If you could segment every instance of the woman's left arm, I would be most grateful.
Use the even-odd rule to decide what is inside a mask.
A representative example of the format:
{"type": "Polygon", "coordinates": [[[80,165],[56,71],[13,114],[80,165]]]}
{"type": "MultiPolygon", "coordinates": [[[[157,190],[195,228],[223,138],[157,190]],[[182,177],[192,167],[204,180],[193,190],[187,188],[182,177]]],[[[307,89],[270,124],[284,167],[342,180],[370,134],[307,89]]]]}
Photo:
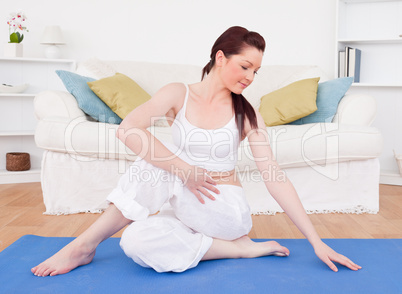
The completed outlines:
{"type": "Polygon", "coordinates": [[[258,131],[252,130],[248,120],[245,121],[245,131],[250,144],[250,148],[262,177],[269,192],[312,245],[317,256],[334,271],[337,271],[337,268],[332,261],[337,262],[353,270],[357,270],[361,268],[346,257],[336,252],[328,246],[321,240],[304,209],[295,188],[285,174],[280,168],[274,157],[269,141],[269,137],[261,114],[256,110],[258,126],[258,131]]]}

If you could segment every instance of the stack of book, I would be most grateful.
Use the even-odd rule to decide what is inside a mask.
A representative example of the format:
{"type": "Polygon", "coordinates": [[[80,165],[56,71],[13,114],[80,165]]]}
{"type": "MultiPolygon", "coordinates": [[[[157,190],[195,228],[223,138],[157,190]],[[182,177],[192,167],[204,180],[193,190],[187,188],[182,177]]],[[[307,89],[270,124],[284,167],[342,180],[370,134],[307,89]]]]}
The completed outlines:
{"type": "Polygon", "coordinates": [[[361,50],[355,48],[349,47],[345,47],[345,51],[339,51],[338,77],[354,77],[354,82],[356,83],[360,82],[360,72],[361,54],[361,50]]]}

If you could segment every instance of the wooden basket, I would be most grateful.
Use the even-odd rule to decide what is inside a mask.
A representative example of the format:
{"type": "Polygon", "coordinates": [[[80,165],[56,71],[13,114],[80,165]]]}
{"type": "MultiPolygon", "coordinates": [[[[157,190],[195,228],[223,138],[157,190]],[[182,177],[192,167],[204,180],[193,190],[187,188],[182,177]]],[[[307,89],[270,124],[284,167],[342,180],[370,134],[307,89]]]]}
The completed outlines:
{"type": "Polygon", "coordinates": [[[31,168],[30,157],[29,153],[15,152],[11,153],[7,153],[6,156],[6,169],[9,171],[25,171],[30,169],[31,168]]]}

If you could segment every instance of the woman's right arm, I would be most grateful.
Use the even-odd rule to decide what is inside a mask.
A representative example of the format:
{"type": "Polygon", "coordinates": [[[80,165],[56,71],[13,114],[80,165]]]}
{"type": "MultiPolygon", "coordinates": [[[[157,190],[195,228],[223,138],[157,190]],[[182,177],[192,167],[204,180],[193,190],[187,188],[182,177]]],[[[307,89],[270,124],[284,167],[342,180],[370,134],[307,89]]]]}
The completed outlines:
{"type": "Polygon", "coordinates": [[[183,84],[174,83],[169,84],[162,88],[148,101],[139,106],[129,113],[119,126],[117,133],[117,137],[130,149],[140,157],[157,167],[163,169],[172,173],[180,178],[190,190],[194,193],[201,203],[205,203],[203,199],[199,192],[214,201],[214,197],[209,193],[207,189],[219,193],[215,186],[216,183],[205,174],[205,170],[189,164],[174,154],[167,148],[154,136],[147,130],[154,120],[162,117],[172,109],[181,107],[179,97],[185,97],[186,90],[183,84]]]}

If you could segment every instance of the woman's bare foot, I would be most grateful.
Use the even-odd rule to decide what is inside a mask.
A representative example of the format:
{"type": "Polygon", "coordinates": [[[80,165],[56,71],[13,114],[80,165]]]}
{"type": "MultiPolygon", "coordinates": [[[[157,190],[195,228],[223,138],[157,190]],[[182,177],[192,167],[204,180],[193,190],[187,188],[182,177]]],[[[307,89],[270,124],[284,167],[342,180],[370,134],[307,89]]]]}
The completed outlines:
{"type": "Polygon", "coordinates": [[[202,259],[203,260],[221,259],[228,258],[253,258],[257,257],[270,255],[281,256],[289,256],[289,250],[278,243],[274,241],[260,242],[254,242],[246,235],[232,241],[229,241],[217,239],[213,239],[213,243],[202,259]]]}
{"type": "Polygon", "coordinates": [[[132,222],[131,220],[125,218],[118,208],[115,205],[111,204],[101,216],[86,230],[82,234],[67,245],[54,255],[42,263],[31,269],[32,273],[37,276],[52,276],[67,273],[79,266],[90,263],[94,259],[96,247],[102,242],[132,222]]]}
{"type": "Polygon", "coordinates": [[[252,258],[271,255],[280,256],[289,256],[289,251],[286,247],[282,246],[276,241],[256,242],[252,241],[248,236],[244,236],[240,238],[233,241],[239,248],[241,253],[241,258],[252,258]]]}
{"type": "Polygon", "coordinates": [[[36,266],[31,269],[32,273],[37,276],[53,276],[67,273],[79,266],[84,265],[89,263],[93,260],[96,250],[91,248],[84,244],[80,244],[79,240],[75,239],[47,260],[36,266]]]}

